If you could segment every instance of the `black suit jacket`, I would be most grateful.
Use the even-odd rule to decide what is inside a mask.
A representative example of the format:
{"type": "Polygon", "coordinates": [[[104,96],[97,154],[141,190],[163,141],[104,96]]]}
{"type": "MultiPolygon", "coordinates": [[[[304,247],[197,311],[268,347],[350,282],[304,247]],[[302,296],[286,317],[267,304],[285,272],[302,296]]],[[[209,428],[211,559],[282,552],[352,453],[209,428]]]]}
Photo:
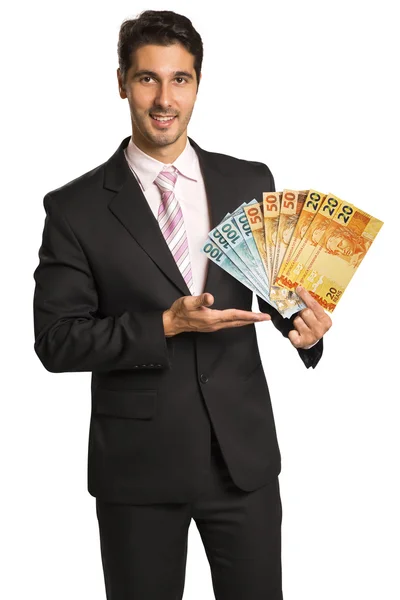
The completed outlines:
{"type": "MultiPolygon", "coordinates": [[[[164,335],[162,315],[177,298],[190,292],[171,254],[149,205],[127,163],[123,151],[129,140],[128,136],[105,163],[46,195],[44,201],[46,216],[35,279],[34,307],[35,351],[46,369],[53,372],[91,371],[92,402],[88,450],[88,490],[91,495],[110,501],[128,503],[189,502],[200,492],[209,467],[211,421],[233,480],[240,489],[248,491],[258,488],[280,473],[281,461],[269,393],[260,357],[254,324],[204,333],[185,332],[169,338],[164,335]]],[[[262,192],[274,190],[273,178],[266,165],[203,150],[189,137],[199,158],[208,198],[212,228],[244,201],[262,200],[262,192]]],[[[205,289],[215,297],[214,309],[237,308],[251,311],[252,292],[210,260],[205,289]]],[[[275,325],[286,338],[292,324],[258,297],[260,310],[271,314],[275,325]]],[[[322,339],[313,349],[298,352],[305,365],[314,367],[322,354],[322,339]]],[[[288,340],[288,351],[294,350],[288,340]]]]}

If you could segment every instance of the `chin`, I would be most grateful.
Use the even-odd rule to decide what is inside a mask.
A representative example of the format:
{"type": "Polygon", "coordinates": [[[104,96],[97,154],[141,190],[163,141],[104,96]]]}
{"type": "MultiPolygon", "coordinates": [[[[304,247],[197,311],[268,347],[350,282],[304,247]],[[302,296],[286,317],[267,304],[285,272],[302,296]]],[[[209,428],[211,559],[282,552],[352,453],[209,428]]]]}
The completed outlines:
{"type": "Polygon", "coordinates": [[[175,141],[175,139],[171,137],[171,136],[164,133],[160,133],[160,134],[152,136],[152,140],[156,143],[161,146],[165,145],[169,145],[175,141]]]}
{"type": "Polygon", "coordinates": [[[155,135],[153,133],[153,137],[154,141],[161,145],[167,145],[175,143],[179,138],[181,136],[181,132],[177,133],[167,132],[161,132],[155,135]]]}

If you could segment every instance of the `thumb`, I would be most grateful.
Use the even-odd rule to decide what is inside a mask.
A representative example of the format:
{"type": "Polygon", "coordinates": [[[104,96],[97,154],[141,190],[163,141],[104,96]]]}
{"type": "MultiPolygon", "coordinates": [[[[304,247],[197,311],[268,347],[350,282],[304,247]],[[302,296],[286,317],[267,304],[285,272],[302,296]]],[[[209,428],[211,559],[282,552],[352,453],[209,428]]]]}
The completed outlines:
{"type": "Polygon", "coordinates": [[[201,305],[207,306],[213,304],[214,300],[214,297],[209,293],[204,293],[199,296],[198,297],[198,306],[203,306],[201,305]]]}

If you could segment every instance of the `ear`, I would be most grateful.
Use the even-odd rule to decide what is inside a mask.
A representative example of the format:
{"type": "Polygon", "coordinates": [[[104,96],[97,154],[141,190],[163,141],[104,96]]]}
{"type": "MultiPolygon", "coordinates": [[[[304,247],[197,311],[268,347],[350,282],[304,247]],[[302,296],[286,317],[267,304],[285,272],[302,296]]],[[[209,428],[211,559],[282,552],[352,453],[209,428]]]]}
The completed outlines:
{"type": "Polygon", "coordinates": [[[119,93],[120,97],[123,99],[127,98],[126,92],[125,91],[123,79],[121,73],[120,68],[117,68],[117,74],[119,93]]]}

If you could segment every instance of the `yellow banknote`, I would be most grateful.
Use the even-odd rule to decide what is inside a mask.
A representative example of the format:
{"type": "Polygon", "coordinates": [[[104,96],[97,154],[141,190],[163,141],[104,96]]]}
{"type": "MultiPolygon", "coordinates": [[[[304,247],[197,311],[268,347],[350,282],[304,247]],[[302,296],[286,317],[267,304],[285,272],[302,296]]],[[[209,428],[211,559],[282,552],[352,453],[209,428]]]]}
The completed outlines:
{"type": "Polygon", "coordinates": [[[282,192],[264,192],[263,195],[264,232],[265,238],[266,258],[268,270],[267,274],[271,287],[272,277],[272,271],[273,267],[276,243],[279,220],[281,200],[282,198],[282,192]]]}
{"type": "Polygon", "coordinates": [[[318,242],[325,232],[337,209],[343,201],[329,193],[322,202],[318,211],[300,242],[295,249],[287,267],[285,271],[285,275],[281,275],[278,284],[290,290],[294,290],[300,282],[300,277],[306,264],[318,242]]]}
{"type": "Polygon", "coordinates": [[[349,203],[342,203],[339,209],[335,213],[326,230],[319,240],[300,277],[302,284],[318,302],[325,309],[330,312],[334,310],[353,276],[366,254],[383,224],[383,222],[349,203]]]}
{"type": "Polygon", "coordinates": [[[250,226],[252,234],[266,274],[268,275],[268,266],[265,243],[264,226],[263,203],[256,203],[242,206],[250,226]]]}
{"type": "Polygon", "coordinates": [[[284,299],[288,297],[287,291],[275,285],[277,275],[282,264],[284,263],[293,233],[308,194],[309,190],[305,191],[290,190],[284,189],[282,193],[281,209],[278,227],[276,244],[270,291],[270,298],[275,300],[284,299]]]}
{"type": "Polygon", "coordinates": [[[281,277],[284,276],[289,269],[293,255],[298,245],[303,238],[306,232],[313,220],[326,195],[315,190],[311,189],[308,194],[303,206],[283,261],[279,270],[275,281],[275,285],[281,285],[281,277]]]}

